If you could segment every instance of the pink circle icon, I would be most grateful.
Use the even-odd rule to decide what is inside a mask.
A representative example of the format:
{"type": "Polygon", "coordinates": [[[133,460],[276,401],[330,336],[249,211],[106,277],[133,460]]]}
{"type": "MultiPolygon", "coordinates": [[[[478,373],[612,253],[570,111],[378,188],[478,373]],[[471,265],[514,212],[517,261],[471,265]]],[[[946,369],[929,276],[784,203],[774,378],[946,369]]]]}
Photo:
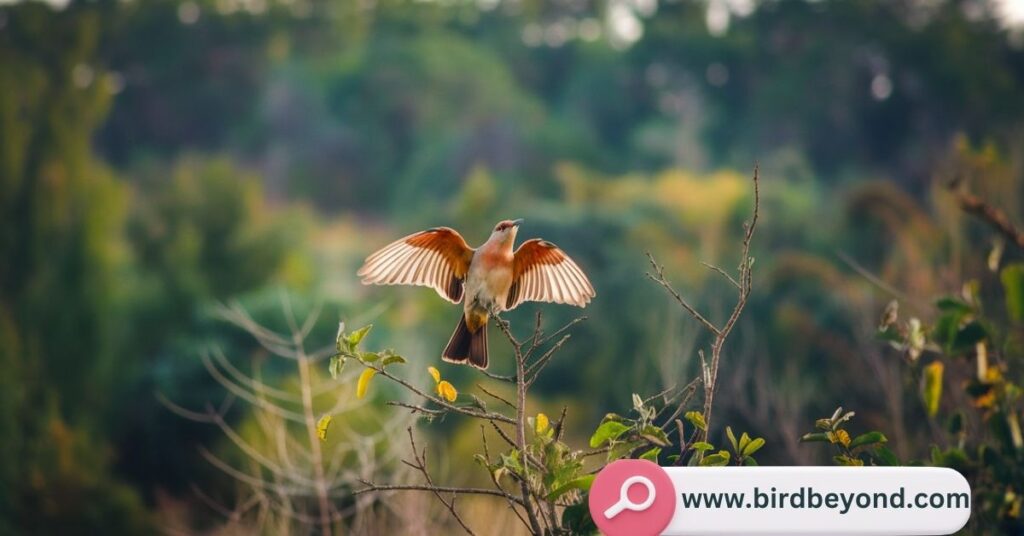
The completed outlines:
{"type": "Polygon", "coordinates": [[[667,473],[656,464],[646,460],[618,460],[607,466],[596,476],[589,493],[589,509],[594,522],[605,536],[657,536],[669,523],[673,517],[676,505],[675,489],[667,473]]]}

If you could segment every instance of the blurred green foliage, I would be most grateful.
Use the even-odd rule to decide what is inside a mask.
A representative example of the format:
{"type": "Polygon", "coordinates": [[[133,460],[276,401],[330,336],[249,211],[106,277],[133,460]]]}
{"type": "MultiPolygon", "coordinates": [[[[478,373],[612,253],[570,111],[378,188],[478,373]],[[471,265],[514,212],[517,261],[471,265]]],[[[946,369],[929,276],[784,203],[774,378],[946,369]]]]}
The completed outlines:
{"type": "MultiPolygon", "coordinates": [[[[72,1],[64,8],[24,1],[0,6],[0,434],[0,532],[147,533],[156,522],[198,527],[219,522],[219,515],[189,492],[190,483],[230,497],[233,484],[192,453],[195,443],[221,449],[214,434],[183,423],[154,400],[154,390],[196,408],[219,395],[196,355],[214,341],[240,356],[259,357],[257,347],[210,317],[215,301],[238,299],[263,320],[279,323],[277,286],[326,301],[328,314],[377,325],[371,336],[401,350],[415,366],[437,365],[453,386],[469,383],[474,372],[438,364],[437,355],[459,313],[425,290],[362,288],[353,274],[364,255],[397,237],[435,224],[455,226],[475,245],[499,218],[526,217],[523,232],[559,243],[591,275],[599,294],[577,336],[534,388],[547,415],[570,403],[576,431],[593,427],[610,408],[626,407],[633,392],[653,392],[691,379],[702,335],[645,278],[644,251],[652,250],[687,296],[714,316],[728,287],[700,261],[727,266],[749,202],[745,179],[755,159],[762,163],[764,225],[755,248],[759,272],[746,316],[725,352],[715,418],[767,441],[760,463],[812,463],[829,459],[798,440],[807,422],[842,404],[858,409],[858,423],[885,432],[895,457],[918,460],[934,441],[933,422],[949,413],[960,351],[996,328],[1002,341],[988,353],[1005,361],[1004,382],[1020,386],[1019,268],[1022,254],[961,213],[941,183],[958,176],[1020,223],[1024,200],[1020,135],[1024,117],[1024,52],[1020,29],[1007,29],[986,4],[970,0],[754,2],[750,11],[721,13],[719,2],[640,2],[623,7],[616,2],[343,2],[198,0],[72,1]],[[919,366],[909,389],[900,358],[880,350],[875,338],[876,314],[893,297],[918,324],[919,342],[939,348],[944,368],[919,366]],[[961,296],[962,281],[980,280],[977,304],[931,306],[936,296],[961,296]],[[997,302],[1011,309],[989,319],[997,302]]],[[[452,456],[466,455],[469,431],[447,420],[435,428],[451,437],[452,456]]],[[[535,306],[508,315],[514,326],[530,326],[535,306]]],[[[566,307],[543,307],[552,323],[574,314],[566,307]]],[[[714,429],[706,443],[733,446],[724,429],[714,429]]],[[[496,369],[508,365],[507,349],[494,345],[496,369]]],[[[1018,473],[999,469],[986,478],[997,483],[1018,473]]],[[[743,461],[742,433],[728,458],[743,461]]],[[[478,478],[454,467],[455,479],[478,478]]]]}

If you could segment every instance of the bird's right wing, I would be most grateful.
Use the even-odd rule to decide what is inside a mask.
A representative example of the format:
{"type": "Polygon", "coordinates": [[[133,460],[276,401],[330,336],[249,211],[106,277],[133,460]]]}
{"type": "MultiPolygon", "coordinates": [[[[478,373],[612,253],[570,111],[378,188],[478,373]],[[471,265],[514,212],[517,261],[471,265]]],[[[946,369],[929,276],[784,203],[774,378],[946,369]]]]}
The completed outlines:
{"type": "Polygon", "coordinates": [[[560,249],[552,243],[539,239],[526,240],[515,252],[513,263],[513,279],[505,305],[506,310],[513,309],[521,303],[527,301],[562,303],[584,307],[597,293],[579,266],[560,249]]]}
{"type": "Polygon", "coordinates": [[[370,255],[357,273],[365,284],[390,285],[410,285],[427,286],[434,289],[444,298],[456,304],[463,298],[463,285],[474,251],[455,230],[444,227],[438,227],[410,235],[394,242],[370,255]]]}

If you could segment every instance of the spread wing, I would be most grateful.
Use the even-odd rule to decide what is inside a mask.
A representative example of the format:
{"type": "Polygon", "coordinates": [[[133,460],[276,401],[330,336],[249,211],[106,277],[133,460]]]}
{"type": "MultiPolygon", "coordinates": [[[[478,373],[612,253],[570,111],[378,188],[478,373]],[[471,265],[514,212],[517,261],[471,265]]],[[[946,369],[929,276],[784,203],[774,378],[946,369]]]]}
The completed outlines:
{"type": "Polygon", "coordinates": [[[444,227],[438,227],[410,235],[394,242],[370,255],[357,273],[365,284],[390,285],[410,285],[427,286],[434,289],[444,298],[456,304],[463,298],[463,284],[474,251],[455,230],[444,227]]]}
{"type": "Polygon", "coordinates": [[[512,309],[526,301],[533,301],[563,303],[584,307],[596,294],[590,282],[578,265],[554,244],[540,239],[532,239],[523,243],[515,252],[513,264],[513,281],[506,302],[506,310],[512,309]]]}

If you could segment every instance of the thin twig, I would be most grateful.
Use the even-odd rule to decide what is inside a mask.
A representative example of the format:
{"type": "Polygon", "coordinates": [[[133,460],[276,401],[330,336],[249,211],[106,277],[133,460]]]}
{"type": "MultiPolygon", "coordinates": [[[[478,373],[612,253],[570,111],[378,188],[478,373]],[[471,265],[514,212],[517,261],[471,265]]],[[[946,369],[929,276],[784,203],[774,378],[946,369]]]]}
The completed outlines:
{"type": "Polygon", "coordinates": [[[481,384],[477,384],[478,389],[489,396],[505,404],[511,409],[515,409],[515,404],[505,398],[490,391],[481,384]]]}
{"type": "Polygon", "coordinates": [[[1010,220],[1006,213],[980,198],[960,188],[962,179],[958,178],[949,184],[949,188],[955,197],[961,210],[976,217],[1004,236],[1010,242],[1014,244],[1020,249],[1024,249],[1024,232],[1017,228],[1010,220]]]}
{"type": "Polygon", "coordinates": [[[655,273],[647,273],[648,278],[662,286],[688,313],[704,325],[704,327],[716,336],[720,334],[720,329],[708,320],[682,297],[671,285],[664,276],[664,266],[658,265],[651,252],[646,252],[647,256],[655,273]]]}
{"type": "Polygon", "coordinates": [[[454,405],[440,398],[426,393],[403,379],[392,374],[381,366],[363,361],[359,361],[364,367],[375,370],[377,374],[381,375],[398,384],[417,395],[448,410],[468,416],[488,420],[493,420],[513,424],[515,423],[514,419],[499,413],[476,410],[461,406],[454,405]]]}
{"type": "Polygon", "coordinates": [[[361,495],[369,492],[390,491],[426,491],[440,493],[460,493],[501,497],[519,503],[520,499],[513,495],[498,490],[487,488],[458,487],[454,486],[418,485],[387,485],[375,484],[371,482],[362,481],[366,488],[352,491],[353,495],[361,495]]]}

